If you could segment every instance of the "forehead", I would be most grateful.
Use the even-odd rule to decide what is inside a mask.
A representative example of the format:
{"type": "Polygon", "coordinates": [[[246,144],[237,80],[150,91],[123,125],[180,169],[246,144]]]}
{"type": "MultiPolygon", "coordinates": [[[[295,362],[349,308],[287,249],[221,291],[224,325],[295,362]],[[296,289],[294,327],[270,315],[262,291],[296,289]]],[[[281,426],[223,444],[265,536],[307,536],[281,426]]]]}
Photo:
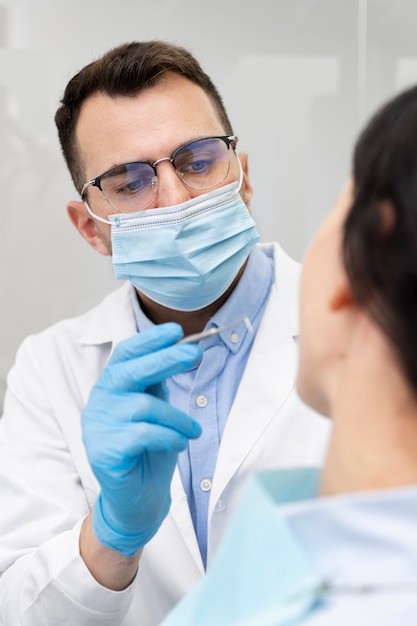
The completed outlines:
{"type": "Polygon", "coordinates": [[[225,131],[218,114],[210,98],[203,89],[182,76],[170,73],[166,75],[159,83],[140,92],[133,96],[124,96],[110,97],[101,93],[95,93],[86,100],[81,109],[76,130],[78,149],[88,177],[97,175],[101,172],[115,165],[129,161],[140,160],[153,160],[170,155],[173,150],[190,140],[212,135],[224,135],[225,131]]]}

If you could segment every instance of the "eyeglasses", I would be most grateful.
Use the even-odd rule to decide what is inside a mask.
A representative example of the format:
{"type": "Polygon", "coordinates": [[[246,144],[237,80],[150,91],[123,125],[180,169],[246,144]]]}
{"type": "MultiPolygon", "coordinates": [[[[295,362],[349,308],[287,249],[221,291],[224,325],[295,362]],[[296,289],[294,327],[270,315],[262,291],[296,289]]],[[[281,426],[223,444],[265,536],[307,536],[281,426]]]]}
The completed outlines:
{"type": "Polygon", "coordinates": [[[147,209],[152,203],[156,195],[158,184],[156,166],[163,161],[170,161],[180,179],[189,187],[196,190],[204,190],[209,189],[223,182],[229,173],[230,165],[230,145],[234,149],[238,139],[236,135],[205,138],[188,143],[175,150],[170,157],[163,157],[152,163],[144,161],[133,162],[115,166],[92,180],[84,183],[80,196],[84,197],[86,191],[89,186],[98,187],[107,201],[117,212],[127,213],[147,209]]]}

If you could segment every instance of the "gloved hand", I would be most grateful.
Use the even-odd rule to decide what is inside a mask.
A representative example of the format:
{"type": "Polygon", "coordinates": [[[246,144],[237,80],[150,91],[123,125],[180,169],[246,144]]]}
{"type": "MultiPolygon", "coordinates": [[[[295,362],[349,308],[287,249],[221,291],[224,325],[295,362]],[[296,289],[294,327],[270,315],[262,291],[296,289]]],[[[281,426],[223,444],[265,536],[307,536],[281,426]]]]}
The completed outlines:
{"type": "Polygon", "coordinates": [[[101,491],[94,507],[92,519],[94,532],[101,543],[128,556],[132,555],[152,538],[167,514],[170,504],[170,485],[179,452],[187,447],[188,439],[198,437],[201,432],[200,425],[184,413],[169,405],[164,379],[197,365],[202,357],[202,349],[196,344],[173,345],[182,337],[182,329],[178,324],[168,323],[157,326],[120,343],[115,350],[107,366],[92,391],[82,416],[83,438],[89,460],[100,485],[101,491]]]}

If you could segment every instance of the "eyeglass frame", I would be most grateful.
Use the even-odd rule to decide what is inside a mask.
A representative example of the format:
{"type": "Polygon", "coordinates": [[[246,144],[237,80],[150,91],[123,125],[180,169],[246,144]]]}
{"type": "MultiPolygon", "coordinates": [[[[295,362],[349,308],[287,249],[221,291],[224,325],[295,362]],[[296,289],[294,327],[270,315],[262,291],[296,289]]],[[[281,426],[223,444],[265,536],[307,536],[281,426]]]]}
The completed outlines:
{"type": "MultiPolygon", "coordinates": [[[[172,165],[180,180],[190,188],[200,191],[214,187],[225,180],[230,170],[230,152],[229,155],[229,167],[223,179],[208,187],[199,189],[195,188],[188,184],[176,169],[174,161],[175,157],[178,153],[189,145],[200,141],[214,139],[220,139],[226,144],[228,151],[231,146],[234,151],[238,140],[238,135],[226,135],[222,136],[210,136],[186,142],[174,150],[170,156],[162,157],[153,162],[147,161],[133,161],[113,166],[101,174],[87,182],[83,186],[80,193],[81,197],[89,212],[94,218],[106,223],[112,223],[95,215],[84,198],[86,190],[89,186],[97,187],[100,191],[107,202],[117,213],[123,213],[113,205],[107,197],[100,185],[102,179],[117,168],[132,165],[143,163],[143,164],[150,165],[154,172],[154,181],[158,180],[156,166],[163,161],[169,161],[172,165]]],[[[140,210],[146,210],[150,204],[140,210]]]]}

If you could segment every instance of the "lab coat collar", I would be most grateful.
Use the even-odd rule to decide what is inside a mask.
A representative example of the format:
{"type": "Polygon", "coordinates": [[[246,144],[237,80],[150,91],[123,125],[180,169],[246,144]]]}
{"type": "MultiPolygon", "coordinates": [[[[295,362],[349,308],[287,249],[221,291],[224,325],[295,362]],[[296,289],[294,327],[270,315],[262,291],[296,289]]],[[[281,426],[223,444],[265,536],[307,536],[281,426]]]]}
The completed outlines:
{"type": "Polygon", "coordinates": [[[100,345],[110,343],[112,349],[121,341],[135,334],[136,328],[132,298],[136,298],[134,286],[127,282],[111,293],[92,311],[90,317],[80,338],[81,343],[87,345],[100,345]]]}
{"type": "MultiPolygon", "coordinates": [[[[112,292],[96,307],[92,310],[85,328],[80,338],[81,343],[87,345],[98,345],[110,343],[114,346],[120,341],[129,337],[137,332],[137,326],[134,311],[134,301],[137,297],[134,286],[126,281],[122,286],[112,292]]],[[[257,244],[269,256],[275,258],[275,272],[283,271],[277,265],[287,262],[289,268],[288,258],[277,244],[257,244]]],[[[294,311],[292,298],[286,298],[282,303],[281,311],[291,332],[297,335],[297,330],[293,327],[294,311]]],[[[292,283],[292,276],[289,280],[285,273],[285,282],[292,283]]],[[[297,274],[291,266],[291,274],[297,274]]],[[[299,282],[295,277],[295,283],[299,282]]]]}

